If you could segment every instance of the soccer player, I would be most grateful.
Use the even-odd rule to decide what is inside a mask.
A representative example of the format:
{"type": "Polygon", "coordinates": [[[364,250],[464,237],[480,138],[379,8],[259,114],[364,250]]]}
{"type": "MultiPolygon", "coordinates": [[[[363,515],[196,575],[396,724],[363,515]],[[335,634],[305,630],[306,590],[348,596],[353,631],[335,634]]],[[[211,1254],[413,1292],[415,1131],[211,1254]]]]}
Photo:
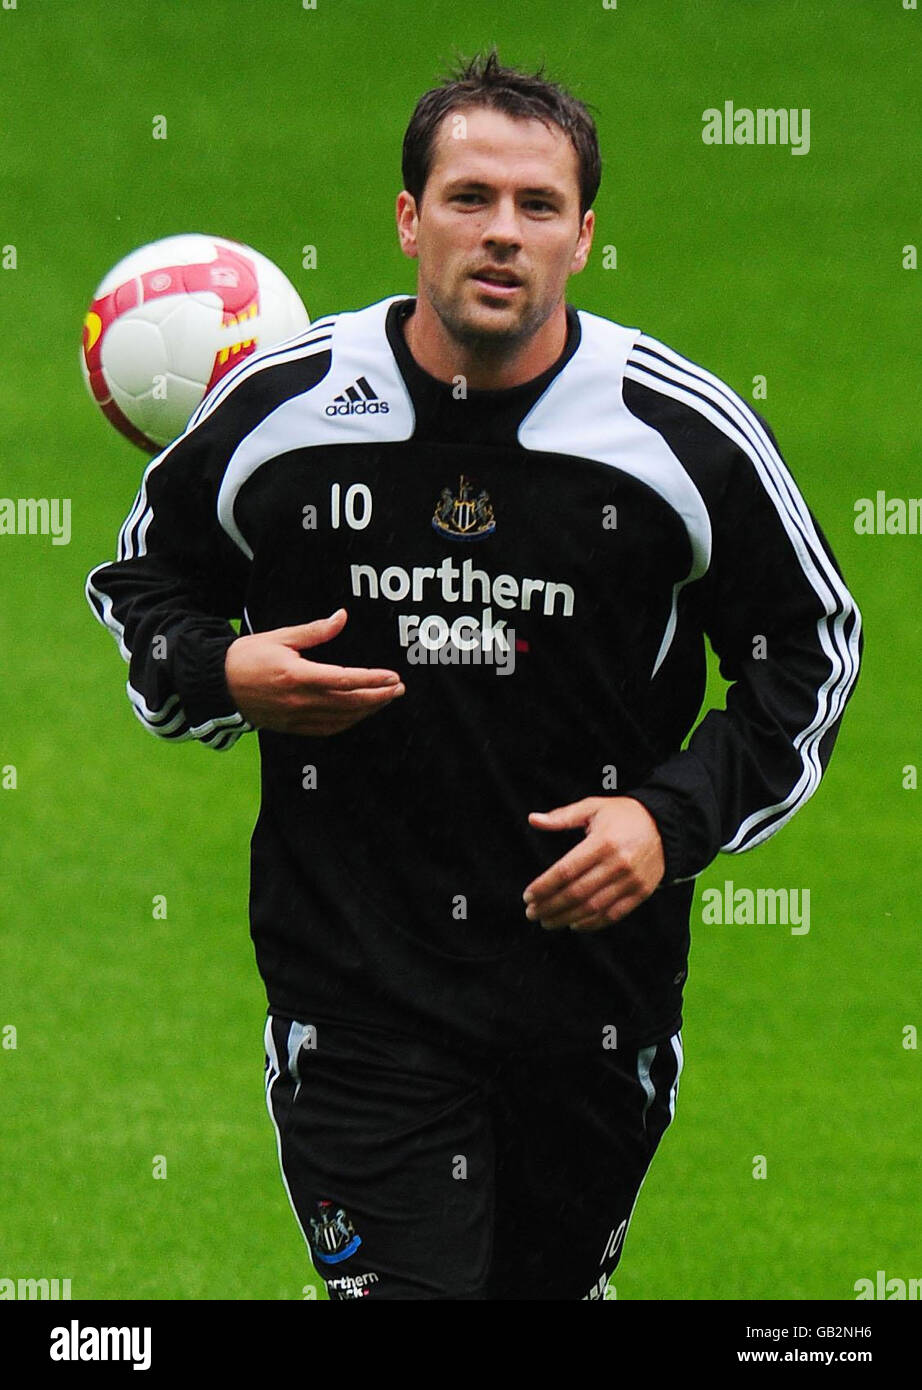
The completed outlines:
{"type": "Polygon", "coordinates": [[[818,787],[860,662],[860,617],[829,548],[761,418],[722,381],[641,331],[571,307],[565,285],[589,257],[601,168],[594,124],[585,107],[555,83],[501,66],[492,52],[420,98],[406,133],[396,222],[403,251],[418,262],[418,292],[319,320],[302,336],[242,365],[205,399],[182,436],[152,461],[121,534],[118,559],[90,574],[88,598],[130,662],[129,696],[144,727],[167,740],[197,739],[219,750],[258,729],[263,797],[252,843],[251,934],[268,997],[266,1084],[284,1182],[315,1265],[333,1299],[581,1299],[606,1297],[645,1173],[674,1110],[682,1065],[681,1014],[695,876],[718,854],[749,850],[780,829],[818,787]],[[705,633],[731,683],[725,709],[709,712],[683,749],[705,693],[705,633]]]}

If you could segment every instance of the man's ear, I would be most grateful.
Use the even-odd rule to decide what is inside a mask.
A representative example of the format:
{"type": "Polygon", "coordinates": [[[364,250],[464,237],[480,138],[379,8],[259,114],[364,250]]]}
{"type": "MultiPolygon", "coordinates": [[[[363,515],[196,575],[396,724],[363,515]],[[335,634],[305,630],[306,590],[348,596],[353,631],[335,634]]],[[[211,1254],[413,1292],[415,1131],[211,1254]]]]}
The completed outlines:
{"type": "Polygon", "coordinates": [[[590,209],[585,213],[577,244],[571,264],[570,274],[580,273],[586,265],[592,244],[595,222],[595,216],[594,211],[590,209]]]}
{"type": "Polygon", "coordinates": [[[403,253],[410,258],[416,258],[418,254],[417,236],[418,226],[418,211],[415,197],[403,189],[397,196],[396,205],[396,220],[399,240],[403,253]]]}

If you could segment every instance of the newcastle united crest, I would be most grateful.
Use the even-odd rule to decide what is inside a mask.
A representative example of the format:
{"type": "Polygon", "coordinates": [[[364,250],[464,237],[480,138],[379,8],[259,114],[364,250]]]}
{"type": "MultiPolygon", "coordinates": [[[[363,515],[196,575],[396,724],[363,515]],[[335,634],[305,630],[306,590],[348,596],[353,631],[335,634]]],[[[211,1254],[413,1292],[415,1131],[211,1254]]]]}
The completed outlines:
{"type": "Polygon", "coordinates": [[[357,1235],[351,1222],[341,1207],[336,1207],[331,1201],[321,1200],[316,1203],[317,1215],[310,1218],[312,1252],[316,1258],[328,1264],[338,1263],[352,1255],[361,1244],[361,1237],[357,1235]]]}
{"type": "Polygon", "coordinates": [[[432,527],[447,538],[455,540],[475,540],[483,538],[493,533],[496,525],[492,505],[486,490],[476,490],[467,477],[461,475],[457,494],[453,495],[448,487],[443,488],[432,519],[432,527]]]}

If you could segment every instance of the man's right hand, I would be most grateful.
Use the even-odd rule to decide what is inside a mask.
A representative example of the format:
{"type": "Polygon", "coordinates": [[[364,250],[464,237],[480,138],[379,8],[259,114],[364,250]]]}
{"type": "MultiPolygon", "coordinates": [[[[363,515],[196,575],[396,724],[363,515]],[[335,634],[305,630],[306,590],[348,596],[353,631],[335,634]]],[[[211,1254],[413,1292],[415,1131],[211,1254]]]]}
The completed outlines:
{"type": "Polygon", "coordinates": [[[347,620],[346,610],[342,608],[328,618],[237,638],[228,648],[225,661],[227,685],[238,709],[253,726],[291,734],[322,736],[340,733],[404,694],[406,689],[395,671],[340,666],[311,661],[300,656],[300,651],[328,642],[341,632],[347,620]]]}

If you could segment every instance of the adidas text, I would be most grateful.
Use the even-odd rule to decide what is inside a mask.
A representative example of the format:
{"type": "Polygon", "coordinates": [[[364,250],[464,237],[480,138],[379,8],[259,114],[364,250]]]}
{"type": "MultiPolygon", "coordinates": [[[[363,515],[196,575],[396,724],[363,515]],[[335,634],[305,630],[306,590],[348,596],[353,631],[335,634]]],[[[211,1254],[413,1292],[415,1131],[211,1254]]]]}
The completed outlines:
{"type": "Polygon", "coordinates": [[[365,401],[361,400],[357,402],[350,401],[330,404],[325,408],[325,415],[330,416],[346,416],[385,413],[389,413],[389,404],[385,401],[377,400],[365,401]]]}

